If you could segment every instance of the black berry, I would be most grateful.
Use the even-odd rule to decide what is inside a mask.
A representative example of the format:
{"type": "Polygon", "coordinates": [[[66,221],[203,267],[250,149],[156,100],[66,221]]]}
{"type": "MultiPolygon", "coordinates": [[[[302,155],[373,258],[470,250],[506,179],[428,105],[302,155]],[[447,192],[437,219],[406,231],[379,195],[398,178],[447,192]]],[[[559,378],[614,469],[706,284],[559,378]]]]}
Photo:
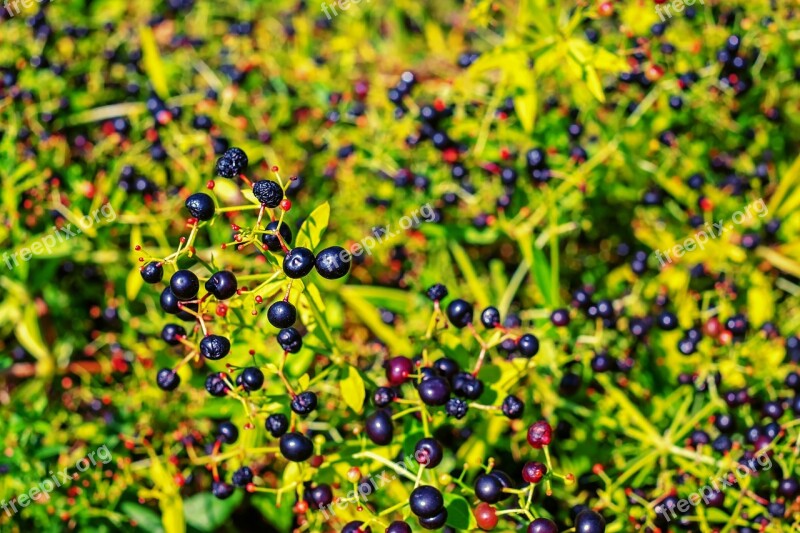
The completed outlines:
{"type": "Polygon", "coordinates": [[[143,279],[146,283],[153,284],[157,283],[161,281],[163,277],[163,267],[160,263],[156,262],[150,262],[141,267],[140,273],[143,279]]]}
{"type": "Polygon", "coordinates": [[[226,337],[215,335],[209,335],[201,340],[200,345],[200,353],[206,358],[212,360],[217,360],[226,356],[229,352],[231,347],[230,342],[226,337]]]}
{"type": "Polygon", "coordinates": [[[315,259],[312,251],[306,248],[298,247],[289,251],[285,256],[283,262],[283,269],[288,278],[298,279],[307,275],[313,269],[315,259]]]}
{"type": "Polygon", "coordinates": [[[215,205],[213,199],[208,195],[204,193],[195,193],[188,197],[185,203],[185,205],[191,216],[200,221],[206,221],[212,219],[215,213],[215,205]]]}
{"type": "Polygon", "coordinates": [[[366,421],[366,432],[371,441],[379,445],[388,445],[392,440],[394,427],[391,416],[386,410],[378,410],[368,417],[366,421]]]}
{"type": "Polygon", "coordinates": [[[193,299],[197,294],[199,290],[199,281],[196,275],[192,272],[188,270],[179,270],[170,278],[170,288],[175,297],[183,301],[193,299]]]}
{"type": "Polygon", "coordinates": [[[165,369],[160,370],[157,375],[157,383],[158,387],[165,391],[171,391],[178,387],[180,383],[180,378],[176,372],[171,369],[165,369]]]}
{"type": "Polygon", "coordinates": [[[289,419],[284,415],[279,413],[270,415],[266,418],[265,426],[266,430],[270,433],[273,438],[278,438],[284,435],[289,430],[289,419]]]}
{"type": "Polygon", "coordinates": [[[335,246],[324,249],[317,254],[315,264],[317,272],[323,277],[327,279],[338,279],[343,277],[349,272],[350,266],[350,257],[348,252],[339,246],[335,246]]]}
{"type": "Polygon", "coordinates": [[[300,433],[292,432],[284,434],[280,439],[279,446],[282,455],[288,460],[295,462],[301,462],[307,460],[312,456],[314,449],[312,441],[300,433]]]}
{"type": "Polygon", "coordinates": [[[269,208],[273,208],[278,207],[283,199],[284,193],[279,184],[270,180],[261,180],[255,182],[252,187],[253,193],[257,200],[263,205],[269,208]]]}
{"type": "Polygon", "coordinates": [[[233,273],[229,271],[219,271],[212,275],[205,284],[205,289],[219,300],[225,300],[235,295],[238,287],[237,279],[233,273]]]}
{"type": "Polygon", "coordinates": [[[244,173],[248,165],[248,158],[243,150],[234,147],[226,150],[216,163],[216,171],[217,175],[228,178],[234,178],[244,173]]]}
{"type": "Polygon", "coordinates": [[[268,310],[267,316],[271,325],[277,328],[289,328],[296,322],[297,312],[295,306],[288,302],[280,300],[272,304],[268,310]]]}
{"type": "Polygon", "coordinates": [[[316,410],[318,402],[316,394],[311,391],[304,391],[293,398],[291,402],[291,409],[300,416],[305,416],[316,410]]]}
{"type": "Polygon", "coordinates": [[[472,322],[473,314],[473,309],[471,304],[461,299],[456,299],[449,303],[446,312],[447,316],[451,323],[457,328],[462,328],[472,322]]]}
{"type": "Polygon", "coordinates": [[[439,514],[444,507],[444,500],[440,491],[432,486],[422,485],[413,490],[409,498],[409,505],[410,509],[417,517],[424,518],[430,518],[439,514]]]}
{"type": "Polygon", "coordinates": [[[445,405],[450,397],[450,387],[446,379],[438,376],[422,381],[417,388],[420,398],[426,405],[435,406],[445,405]]]}
{"type": "MultiPolygon", "coordinates": [[[[273,221],[266,225],[266,230],[276,231],[277,230],[286,245],[292,242],[293,235],[291,229],[286,222],[280,223],[280,229],[278,229],[279,221],[273,221]]],[[[262,234],[262,243],[266,245],[269,250],[275,252],[282,250],[281,242],[277,235],[265,233],[266,234],[262,234]]]]}

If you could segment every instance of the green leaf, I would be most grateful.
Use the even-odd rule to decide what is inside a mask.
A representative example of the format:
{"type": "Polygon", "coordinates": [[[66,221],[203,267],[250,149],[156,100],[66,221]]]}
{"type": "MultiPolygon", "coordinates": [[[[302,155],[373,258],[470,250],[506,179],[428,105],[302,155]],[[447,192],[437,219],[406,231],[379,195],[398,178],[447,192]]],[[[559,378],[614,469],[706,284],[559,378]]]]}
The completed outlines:
{"type": "Polygon", "coordinates": [[[142,25],[139,30],[143,56],[144,69],[154,89],[163,100],[169,97],[168,85],[164,67],[152,29],[150,27],[142,25]]]}
{"type": "Polygon", "coordinates": [[[587,86],[594,97],[601,102],[605,102],[605,96],[601,81],[595,68],[591,66],[587,66],[585,69],[587,86]]]}
{"type": "Polygon", "coordinates": [[[358,317],[367,327],[397,355],[409,355],[412,351],[412,347],[406,338],[397,335],[394,329],[383,323],[377,308],[371,304],[361,296],[357,287],[346,286],[341,288],[340,295],[350,309],[355,312],[358,317]]]}
{"type": "Polygon", "coordinates": [[[231,497],[225,500],[221,500],[215,497],[209,492],[199,493],[186,500],[184,506],[184,514],[187,524],[196,529],[202,532],[212,532],[223,526],[228,520],[235,509],[239,504],[243,497],[243,491],[235,491],[231,497]]]}
{"type": "Polygon", "coordinates": [[[524,95],[515,97],[514,100],[514,105],[515,109],[524,129],[528,133],[533,133],[535,122],[537,114],[538,100],[537,92],[533,91],[524,95]]]}
{"type": "Polygon", "coordinates": [[[476,301],[477,307],[483,307],[487,305],[491,302],[486,286],[479,278],[466,251],[458,243],[452,242],[449,246],[454,259],[466,281],[476,301]]]}
{"type": "Polygon", "coordinates": [[[286,512],[285,506],[276,507],[276,496],[256,493],[250,499],[251,503],[275,529],[264,528],[268,530],[287,531],[291,530],[294,514],[290,512],[286,512]]]}
{"type": "Polygon", "coordinates": [[[364,383],[357,369],[351,365],[347,365],[344,369],[343,376],[339,384],[342,396],[345,402],[351,409],[357,413],[362,414],[365,397],[365,388],[364,383]]]}
{"type": "Polygon", "coordinates": [[[25,307],[23,320],[16,324],[15,331],[15,336],[22,346],[41,363],[48,363],[52,364],[50,353],[42,338],[35,306],[28,303],[25,307]]]}
{"type": "Polygon", "coordinates": [[[159,515],[147,507],[131,502],[123,502],[120,507],[123,513],[136,523],[139,529],[152,533],[163,533],[163,529],[159,515]]]}
{"type": "Polygon", "coordinates": [[[303,223],[299,231],[296,242],[296,247],[304,247],[313,251],[319,244],[323,234],[327,228],[329,222],[330,208],[329,203],[325,202],[316,208],[303,223]]]}
{"type": "Polygon", "coordinates": [[[458,495],[446,492],[443,496],[448,515],[446,524],[458,530],[474,530],[477,525],[468,503],[464,498],[458,495]]]}

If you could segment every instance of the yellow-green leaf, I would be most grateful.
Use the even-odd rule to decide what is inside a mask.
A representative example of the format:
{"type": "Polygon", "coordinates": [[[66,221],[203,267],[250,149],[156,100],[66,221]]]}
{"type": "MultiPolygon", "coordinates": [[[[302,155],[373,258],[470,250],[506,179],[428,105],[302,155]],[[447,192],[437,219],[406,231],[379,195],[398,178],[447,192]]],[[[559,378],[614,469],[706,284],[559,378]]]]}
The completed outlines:
{"type": "Polygon", "coordinates": [[[595,98],[601,102],[605,102],[605,97],[603,88],[599,77],[595,68],[591,66],[587,66],[585,69],[586,75],[586,82],[589,89],[595,98]]]}
{"type": "Polygon", "coordinates": [[[15,327],[15,335],[17,339],[23,347],[28,352],[41,362],[49,361],[51,358],[49,350],[43,340],[41,335],[37,316],[35,306],[31,304],[24,304],[25,308],[23,318],[15,327]]]}
{"type": "Polygon", "coordinates": [[[348,364],[343,370],[343,377],[339,383],[342,396],[346,404],[354,411],[358,413],[362,413],[365,396],[365,388],[364,383],[357,369],[348,364]]]}
{"type": "Polygon", "coordinates": [[[308,248],[313,251],[320,242],[329,222],[330,208],[329,203],[325,202],[316,208],[303,223],[299,231],[296,242],[296,246],[308,248]]]}
{"type": "Polygon", "coordinates": [[[163,99],[169,98],[168,84],[164,67],[152,29],[150,27],[142,25],[139,30],[142,49],[144,69],[156,93],[163,99]]]}
{"type": "Polygon", "coordinates": [[[520,120],[524,129],[528,133],[532,133],[534,129],[537,114],[538,100],[537,92],[533,91],[530,93],[520,96],[514,98],[514,105],[516,113],[520,120]]]}

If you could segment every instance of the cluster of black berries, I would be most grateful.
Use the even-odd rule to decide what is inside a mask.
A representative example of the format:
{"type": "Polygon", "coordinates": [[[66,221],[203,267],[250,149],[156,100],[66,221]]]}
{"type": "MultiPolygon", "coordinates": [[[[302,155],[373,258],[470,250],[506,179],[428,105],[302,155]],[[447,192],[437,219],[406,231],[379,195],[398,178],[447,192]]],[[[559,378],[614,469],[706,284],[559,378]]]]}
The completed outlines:
{"type": "MultiPolygon", "coordinates": [[[[172,347],[183,344],[190,348],[189,355],[175,368],[158,370],[157,385],[166,392],[176,389],[181,381],[177,370],[198,354],[210,361],[219,361],[231,352],[231,340],[225,336],[208,332],[206,325],[209,319],[205,309],[211,301],[217,301],[216,315],[223,319],[227,314],[226,300],[244,295],[246,288],[240,287],[235,274],[224,269],[213,273],[204,284],[206,295],[200,296],[200,279],[192,270],[182,269],[174,273],[161,293],[160,302],[164,311],[194,326],[192,332],[202,329],[203,335],[196,345],[189,339],[193,337],[182,325],[170,323],[163,328],[161,338],[172,347]]],[[[311,250],[302,247],[288,248],[292,240],[292,233],[282,216],[269,222],[261,233],[260,239],[264,252],[284,253],[282,272],[290,281],[308,275],[315,267],[318,274],[327,279],[338,279],[349,273],[350,257],[343,248],[335,246],[324,249],[315,256],[311,250]]],[[[274,413],[266,417],[265,426],[271,437],[279,439],[280,453],[289,461],[307,461],[314,453],[314,444],[303,434],[289,430],[292,424],[284,414],[274,413]]],[[[298,314],[295,306],[290,302],[288,289],[284,298],[271,304],[267,312],[268,322],[280,330],[276,339],[284,352],[283,358],[302,349],[302,336],[295,326],[298,314]]],[[[242,369],[233,382],[228,373],[212,373],[206,378],[205,387],[211,396],[220,397],[241,392],[250,393],[260,390],[265,382],[265,374],[256,364],[242,369]]],[[[251,184],[254,196],[260,203],[261,215],[267,209],[281,208],[285,212],[291,208],[291,202],[284,197],[284,189],[279,183],[269,180],[258,180],[251,184]]],[[[184,203],[190,217],[188,221],[195,233],[200,224],[212,220],[218,213],[215,201],[209,194],[198,192],[189,196],[184,203]]],[[[248,156],[240,148],[229,148],[216,162],[216,175],[250,183],[245,174],[248,164],[248,156]]],[[[164,276],[164,264],[174,262],[191,245],[182,238],[182,248],[167,260],[148,261],[139,271],[146,283],[155,284],[161,282],[164,276]]],[[[305,417],[318,408],[317,394],[307,390],[297,394],[286,384],[291,398],[290,407],[295,416],[305,417]]],[[[233,485],[245,486],[252,482],[252,470],[244,467],[234,474],[233,485]]],[[[232,491],[232,486],[219,480],[217,475],[212,490],[215,496],[226,499],[232,491]]],[[[235,442],[238,431],[229,423],[220,429],[225,432],[218,444],[235,442]]],[[[257,295],[254,302],[262,303],[257,295]]],[[[213,189],[213,180],[208,187],[213,189]]]]}

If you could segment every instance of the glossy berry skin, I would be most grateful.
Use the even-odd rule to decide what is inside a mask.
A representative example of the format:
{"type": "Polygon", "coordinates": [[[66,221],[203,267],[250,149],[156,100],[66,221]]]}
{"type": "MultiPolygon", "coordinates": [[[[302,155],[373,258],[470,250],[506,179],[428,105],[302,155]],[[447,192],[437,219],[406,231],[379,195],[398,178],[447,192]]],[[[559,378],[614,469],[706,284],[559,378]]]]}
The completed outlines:
{"type": "Polygon", "coordinates": [[[406,522],[400,521],[394,521],[386,528],[386,533],[412,533],[412,528],[406,522]]]}
{"type": "Polygon", "coordinates": [[[530,524],[527,529],[527,533],[558,533],[558,528],[556,524],[550,520],[545,518],[537,518],[530,524]]]}
{"type": "Polygon", "coordinates": [[[235,443],[238,439],[238,430],[235,425],[230,422],[221,422],[217,429],[217,438],[221,443],[231,444],[235,443]]]}
{"type": "Polygon", "coordinates": [[[233,147],[225,151],[216,163],[216,173],[220,176],[232,179],[245,172],[249,163],[248,158],[244,151],[238,148],[233,147]]]}
{"type": "Polygon", "coordinates": [[[180,378],[177,373],[170,369],[165,368],[160,370],[157,375],[157,384],[159,388],[165,391],[171,391],[178,387],[180,383],[180,378]]]}
{"type": "Polygon", "coordinates": [[[480,500],[487,503],[496,503],[504,499],[506,495],[503,492],[504,485],[500,478],[493,473],[482,474],[477,477],[474,486],[475,496],[480,500]]]}
{"type": "Polygon", "coordinates": [[[435,376],[423,381],[417,387],[418,394],[423,403],[430,406],[440,406],[446,404],[450,397],[450,386],[446,379],[439,376],[435,376]]]}
{"type": "Polygon", "coordinates": [[[318,274],[324,278],[332,280],[344,277],[350,271],[350,254],[344,249],[338,246],[334,246],[321,250],[317,255],[315,261],[315,266],[318,274]]]}
{"type": "Polygon", "coordinates": [[[197,295],[200,286],[197,276],[192,272],[188,270],[179,270],[170,278],[170,288],[175,297],[182,301],[193,299],[197,295]]]}
{"type": "Polygon", "coordinates": [[[544,446],[550,444],[552,437],[552,429],[549,423],[543,420],[539,420],[529,427],[527,438],[528,442],[534,449],[540,449],[544,446]]]}
{"type": "Polygon", "coordinates": [[[453,379],[453,389],[456,394],[467,399],[475,400],[479,398],[483,392],[484,387],[482,382],[471,374],[467,372],[460,372],[453,379]]]}
{"type": "Polygon", "coordinates": [[[410,509],[417,517],[424,518],[430,518],[439,514],[444,507],[444,500],[440,491],[434,487],[427,485],[422,485],[413,490],[409,498],[409,505],[410,509]]]}
{"type": "Polygon", "coordinates": [[[141,268],[140,273],[143,279],[146,283],[153,284],[160,282],[163,278],[163,266],[157,262],[153,261],[146,264],[141,268]]]}
{"type": "Polygon", "coordinates": [[[601,515],[591,510],[587,509],[582,511],[576,516],[575,523],[575,533],[605,533],[605,521],[601,515]]]}
{"type": "Polygon", "coordinates": [[[500,314],[498,310],[494,307],[488,307],[482,311],[480,319],[483,326],[488,329],[492,329],[501,323],[500,318],[500,314]]]}
{"type": "Polygon", "coordinates": [[[363,521],[353,521],[346,524],[341,531],[341,533],[371,533],[371,528],[369,527],[363,528],[363,521]]]}
{"type": "Polygon", "coordinates": [[[310,496],[316,507],[325,506],[333,502],[333,493],[329,485],[325,484],[320,484],[310,490],[310,496]]]}
{"type": "Polygon", "coordinates": [[[388,387],[379,387],[373,395],[373,400],[374,404],[378,407],[386,407],[392,403],[396,396],[394,390],[388,387]]]}
{"type": "Polygon", "coordinates": [[[443,357],[434,362],[433,367],[437,374],[448,379],[454,377],[459,371],[459,366],[457,362],[449,358],[443,357]]]}
{"type": "Polygon", "coordinates": [[[386,410],[378,410],[367,418],[365,428],[368,438],[374,443],[383,446],[390,444],[392,440],[394,427],[391,416],[386,410]]]}
{"type": "Polygon", "coordinates": [[[279,444],[279,448],[283,457],[290,461],[297,462],[302,462],[310,458],[314,451],[314,447],[312,441],[302,434],[295,432],[291,432],[283,435],[280,439],[279,444]]]}
{"type": "Polygon", "coordinates": [[[278,438],[284,435],[289,430],[289,419],[284,415],[279,413],[277,414],[273,414],[268,416],[265,423],[265,428],[273,438],[278,438]]]}
{"type": "Polygon", "coordinates": [[[567,326],[570,322],[570,317],[568,311],[565,309],[558,309],[553,311],[551,315],[551,321],[555,326],[559,327],[563,327],[567,326]]]}
{"type": "Polygon", "coordinates": [[[518,348],[521,354],[526,357],[532,357],[536,355],[539,350],[539,342],[536,336],[532,334],[524,334],[518,341],[518,348]]]}
{"type": "Polygon", "coordinates": [[[243,466],[234,472],[232,476],[232,482],[234,486],[241,487],[245,487],[253,481],[253,473],[251,469],[247,466],[243,466]]]}
{"type": "Polygon", "coordinates": [[[216,397],[220,397],[225,396],[228,390],[230,390],[227,384],[223,380],[217,373],[208,375],[205,382],[205,388],[210,395],[216,397]]]}
{"type": "Polygon", "coordinates": [[[456,418],[457,419],[461,419],[466,415],[468,410],[468,406],[466,402],[458,398],[452,398],[448,400],[446,405],[445,410],[447,414],[456,418]]]}
{"type": "Polygon", "coordinates": [[[677,328],[679,324],[676,315],[667,311],[663,311],[659,316],[656,322],[659,328],[665,331],[671,331],[677,328]]]}
{"type": "Polygon", "coordinates": [[[257,200],[263,205],[269,208],[274,208],[278,207],[283,199],[284,194],[283,190],[278,183],[270,180],[259,180],[254,183],[252,187],[253,193],[257,200]]]}
{"type": "Polygon", "coordinates": [[[192,217],[200,221],[206,221],[212,219],[215,213],[215,207],[213,199],[208,194],[202,193],[195,193],[188,197],[185,202],[186,207],[192,217]]]}
{"type": "Polygon", "coordinates": [[[277,336],[277,341],[283,350],[289,353],[298,353],[302,347],[302,338],[299,332],[294,327],[289,327],[287,328],[281,329],[277,336]]]}
{"type": "Polygon", "coordinates": [[[212,493],[216,498],[221,499],[226,499],[232,495],[235,490],[233,486],[227,483],[221,482],[212,482],[212,493]]]}
{"type": "Polygon", "coordinates": [[[166,324],[162,330],[161,336],[164,341],[168,344],[173,346],[179,344],[181,338],[186,336],[186,330],[182,326],[175,324],[166,324]]]}
{"type": "Polygon", "coordinates": [[[250,391],[257,391],[263,386],[264,380],[264,374],[259,368],[253,367],[249,367],[244,369],[241,375],[242,384],[245,390],[250,391]]]}
{"type": "Polygon", "coordinates": [[[219,300],[225,300],[235,295],[238,287],[238,283],[234,274],[229,271],[219,271],[212,275],[205,284],[205,289],[219,300]]]}
{"type": "MultiPolygon", "coordinates": [[[[268,226],[264,229],[273,231],[277,230],[286,245],[290,244],[293,238],[293,235],[290,227],[286,222],[280,223],[280,228],[278,231],[278,221],[273,221],[266,225],[268,226]]],[[[267,246],[268,250],[274,252],[278,252],[282,250],[281,242],[278,236],[274,234],[262,234],[262,243],[267,246]]]]}
{"type": "Polygon", "coordinates": [[[522,476],[525,481],[529,483],[539,483],[541,480],[547,472],[547,467],[542,463],[535,461],[529,461],[523,467],[522,472],[522,476]]]}
{"type": "Polygon", "coordinates": [[[299,415],[304,416],[308,415],[317,408],[318,402],[316,394],[311,391],[304,391],[293,398],[291,402],[291,409],[299,415]]]}
{"type": "Polygon", "coordinates": [[[314,268],[315,260],[313,252],[306,248],[299,247],[291,249],[284,257],[283,264],[283,269],[288,278],[297,279],[304,277],[314,268]]]}
{"type": "Polygon", "coordinates": [[[170,287],[166,287],[162,292],[160,298],[160,304],[163,310],[170,314],[176,314],[182,311],[178,306],[179,301],[171,291],[170,287]]]}
{"type": "Polygon", "coordinates": [[[432,517],[428,518],[419,518],[418,521],[422,528],[430,530],[434,530],[442,528],[446,523],[448,516],[447,510],[443,508],[438,514],[432,517]]]}
{"type": "Polygon", "coordinates": [[[273,327],[281,329],[293,326],[296,321],[297,313],[295,306],[288,302],[282,300],[273,303],[268,310],[267,316],[268,320],[273,327]]]}
{"type": "Polygon", "coordinates": [[[415,447],[415,451],[414,456],[417,462],[429,469],[434,468],[440,464],[443,458],[443,447],[438,441],[432,438],[423,438],[418,441],[415,447]]]}
{"type": "Polygon", "coordinates": [[[426,293],[429,299],[433,301],[440,301],[444,299],[448,295],[448,291],[446,287],[442,284],[437,283],[432,286],[428,289],[426,293]]]}
{"type": "Polygon", "coordinates": [[[796,497],[800,492],[800,483],[796,479],[790,478],[785,479],[781,480],[778,486],[778,494],[788,499],[792,499],[796,497]]]}
{"type": "Polygon", "coordinates": [[[218,360],[224,358],[229,353],[231,345],[229,340],[225,337],[214,335],[209,335],[201,340],[200,345],[200,351],[203,356],[204,357],[211,360],[218,360]]]}
{"type": "Polygon", "coordinates": [[[471,304],[461,299],[458,299],[451,301],[447,308],[446,313],[449,320],[456,328],[460,329],[472,322],[473,314],[473,309],[471,304]]]}
{"type": "Polygon", "coordinates": [[[487,503],[483,502],[476,506],[474,513],[475,519],[478,526],[480,529],[487,531],[494,529],[498,522],[498,517],[495,508],[487,503]]]}
{"type": "Polygon", "coordinates": [[[409,358],[402,356],[397,356],[386,362],[386,375],[389,382],[392,386],[398,386],[406,382],[413,369],[413,363],[409,358]]]}
{"type": "Polygon", "coordinates": [[[524,409],[524,403],[520,399],[512,395],[510,395],[505,398],[501,408],[504,415],[510,419],[518,419],[522,417],[524,409]]]}

